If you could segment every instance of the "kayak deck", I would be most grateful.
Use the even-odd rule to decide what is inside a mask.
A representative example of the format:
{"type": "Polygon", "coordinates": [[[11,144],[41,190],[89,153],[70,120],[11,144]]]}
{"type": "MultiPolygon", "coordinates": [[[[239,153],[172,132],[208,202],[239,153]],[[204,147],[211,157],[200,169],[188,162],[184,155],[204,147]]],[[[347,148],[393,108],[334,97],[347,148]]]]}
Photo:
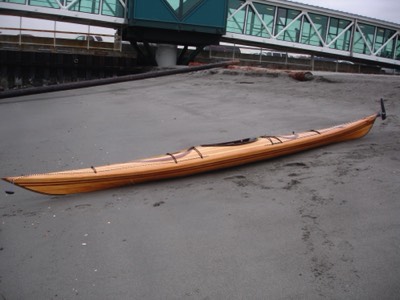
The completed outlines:
{"type": "Polygon", "coordinates": [[[88,192],[144,182],[184,176],[236,166],[290,154],[330,144],[363,137],[369,132],[379,114],[375,114],[356,121],[322,129],[286,135],[264,136],[232,142],[192,147],[173,153],[117,164],[66,171],[2,178],[6,181],[32,191],[45,194],[60,195],[88,192]]]}

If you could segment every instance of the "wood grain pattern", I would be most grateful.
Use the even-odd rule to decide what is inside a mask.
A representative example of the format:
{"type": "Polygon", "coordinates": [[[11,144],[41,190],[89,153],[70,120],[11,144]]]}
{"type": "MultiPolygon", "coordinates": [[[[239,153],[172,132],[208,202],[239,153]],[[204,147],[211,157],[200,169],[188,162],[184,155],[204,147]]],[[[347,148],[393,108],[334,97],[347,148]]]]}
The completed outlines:
{"type": "Polygon", "coordinates": [[[223,145],[208,145],[193,147],[176,152],[145,159],[136,160],[131,162],[67,171],[4,178],[2,179],[29,190],[40,193],[52,195],[61,195],[94,191],[144,182],[184,176],[236,166],[286,155],[330,144],[363,137],[370,131],[378,115],[375,114],[356,121],[323,129],[295,134],[272,136],[261,136],[250,142],[238,145],[229,146],[223,145]]]}

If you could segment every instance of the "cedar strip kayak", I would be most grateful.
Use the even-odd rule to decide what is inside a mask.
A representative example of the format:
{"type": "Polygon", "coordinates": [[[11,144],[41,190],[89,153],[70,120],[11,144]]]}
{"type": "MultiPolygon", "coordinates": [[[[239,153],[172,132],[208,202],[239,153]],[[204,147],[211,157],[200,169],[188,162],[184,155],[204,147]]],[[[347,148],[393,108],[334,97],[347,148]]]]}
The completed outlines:
{"type": "Polygon", "coordinates": [[[359,120],[323,129],[285,135],[269,136],[263,136],[224,143],[203,145],[188,148],[181,151],[129,162],[89,168],[65,171],[3,178],[4,180],[21,187],[39,193],[53,195],[62,195],[95,191],[127,185],[170,178],[179,177],[231,167],[268,159],[290,154],[334,143],[360,138],[364,136],[369,132],[378,116],[386,117],[382,101],[382,112],[368,116],[359,120]]]}

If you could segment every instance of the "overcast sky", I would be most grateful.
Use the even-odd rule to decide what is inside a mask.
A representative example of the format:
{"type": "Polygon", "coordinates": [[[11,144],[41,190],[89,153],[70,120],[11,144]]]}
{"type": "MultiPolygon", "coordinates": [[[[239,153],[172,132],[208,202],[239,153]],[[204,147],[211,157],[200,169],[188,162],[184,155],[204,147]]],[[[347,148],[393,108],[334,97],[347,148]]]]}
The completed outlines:
{"type": "Polygon", "coordinates": [[[360,15],[374,18],[378,19],[392,22],[400,24],[400,0],[294,0],[294,2],[298,2],[322,7],[327,8],[338,10],[345,12],[352,13],[360,15]]]}

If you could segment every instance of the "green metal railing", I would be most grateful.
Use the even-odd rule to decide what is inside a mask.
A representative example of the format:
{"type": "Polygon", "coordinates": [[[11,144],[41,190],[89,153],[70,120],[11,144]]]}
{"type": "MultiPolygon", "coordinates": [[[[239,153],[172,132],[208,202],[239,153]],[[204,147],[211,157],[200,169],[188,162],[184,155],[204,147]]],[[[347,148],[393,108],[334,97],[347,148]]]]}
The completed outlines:
{"type": "MultiPolygon", "coordinates": [[[[54,14],[58,11],[58,15],[62,15],[68,13],[68,12],[90,14],[98,15],[100,17],[112,17],[115,22],[117,17],[121,19],[119,23],[125,23],[127,3],[127,0],[0,0],[0,6],[12,9],[16,9],[54,14]],[[12,6],[14,4],[21,5],[20,7],[12,6]],[[26,8],[21,7],[22,5],[26,8]]],[[[102,20],[107,21],[107,18],[102,20]]],[[[74,16],[80,16],[75,14],[74,16]]]]}
{"type": "Polygon", "coordinates": [[[345,55],[345,51],[351,56],[368,59],[378,61],[383,61],[380,59],[400,60],[400,25],[358,16],[321,9],[315,9],[298,4],[289,4],[284,0],[280,6],[279,1],[257,0],[252,1],[230,0],[228,9],[227,36],[233,36],[240,40],[257,41],[267,44],[318,51],[335,54],[345,55]]]}

